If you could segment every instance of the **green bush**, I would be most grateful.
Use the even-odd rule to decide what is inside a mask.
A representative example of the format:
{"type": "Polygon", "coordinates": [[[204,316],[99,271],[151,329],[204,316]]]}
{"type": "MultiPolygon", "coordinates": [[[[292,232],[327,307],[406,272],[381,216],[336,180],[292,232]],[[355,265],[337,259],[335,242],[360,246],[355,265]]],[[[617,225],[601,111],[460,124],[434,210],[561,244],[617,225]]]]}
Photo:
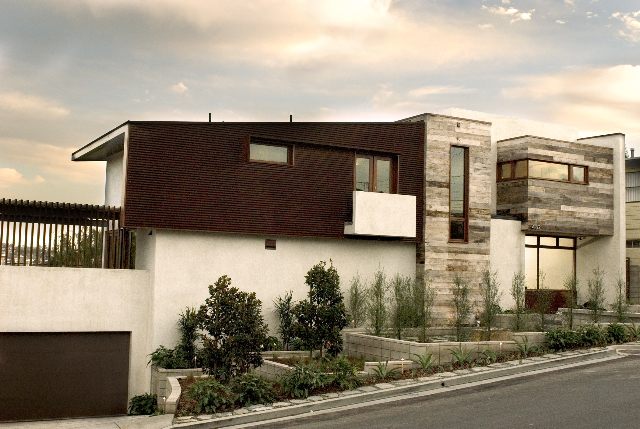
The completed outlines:
{"type": "Polygon", "coordinates": [[[606,332],[609,342],[617,344],[626,342],[629,338],[629,335],[625,326],[616,323],[612,323],[608,325],[606,332]]]}
{"type": "Polygon", "coordinates": [[[234,376],[244,374],[249,370],[262,364],[261,347],[265,342],[267,337],[267,326],[264,322],[261,313],[261,301],[257,299],[255,293],[247,293],[230,286],[232,280],[226,276],[222,276],[209,289],[210,296],[200,308],[198,315],[200,323],[200,328],[207,332],[203,337],[204,341],[202,366],[205,371],[219,379],[228,379],[234,376]]]}
{"type": "Polygon", "coordinates": [[[456,331],[456,341],[464,341],[466,334],[464,328],[471,313],[472,309],[471,303],[469,295],[470,291],[469,285],[462,280],[460,276],[456,273],[451,289],[451,293],[453,296],[451,304],[453,308],[453,325],[456,331]]]}
{"type": "Polygon", "coordinates": [[[499,301],[501,293],[499,291],[496,271],[493,272],[488,269],[482,272],[483,279],[480,284],[481,298],[481,312],[480,319],[483,326],[485,327],[487,335],[487,340],[491,341],[491,328],[495,325],[497,317],[501,310],[500,311],[499,301]]]}
{"type": "Polygon", "coordinates": [[[521,271],[517,273],[514,273],[510,292],[512,297],[514,300],[514,306],[512,312],[515,316],[514,330],[518,332],[524,329],[524,322],[522,319],[522,315],[525,311],[525,278],[521,271]]]}
{"type": "Polygon", "coordinates": [[[392,279],[390,283],[390,289],[392,294],[391,301],[391,324],[394,332],[397,339],[402,339],[402,332],[403,328],[411,327],[415,319],[414,312],[415,307],[412,294],[412,279],[396,274],[392,279]]]}
{"type": "Polygon", "coordinates": [[[420,276],[416,276],[413,282],[413,296],[412,300],[415,306],[414,315],[415,319],[413,326],[420,328],[418,334],[418,338],[420,342],[427,342],[427,328],[431,325],[433,308],[436,296],[436,292],[432,287],[429,272],[425,272],[420,276]]]}
{"type": "Polygon", "coordinates": [[[202,378],[196,380],[185,394],[190,406],[182,410],[182,414],[189,413],[199,414],[203,413],[210,414],[224,410],[233,406],[235,399],[234,394],[228,386],[224,385],[212,378],[202,378]]]}
{"type": "Polygon", "coordinates": [[[282,343],[277,339],[279,338],[272,336],[268,336],[265,340],[263,344],[261,345],[261,349],[264,351],[282,351],[283,347],[282,343]]]}
{"type": "Polygon", "coordinates": [[[335,386],[344,389],[351,389],[357,387],[358,383],[357,376],[358,372],[356,366],[350,363],[346,357],[340,356],[331,363],[328,368],[332,374],[332,378],[331,383],[335,386]]]}
{"type": "Polygon", "coordinates": [[[547,348],[553,351],[562,351],[573,348],[580,347],[583,343],[581,334],[575,331],[563,328],[559,328],[557,329],[546,333],[547,348]]]}
{"type": "Polygon", "coordinates": [[[359,275],[356,275],[351,282],[349,293],[348,308],[349,317],[353,328],[360,326],[365,322],[367,302],[366,289],[364,285],[361,282],[359,275]]]}
{"type": "Polygon", "coordinates": [[[607,342],[607,336],[606,331],[602,329],[599,325],[595,324],[588,324],[581,327],[578,331],[578,333],[581,337],[581,347],[589,347],[605,345],[607,342]]]}
{"type": "Polygon", "coordinates": [[[275,312],[279,322],[278,330],[277,330],[281,337],[284,350],[293,350],[291,344],[295,338],[294,327],[294,319],[292,297],[292,291],[290,291],[285,293],[284,298],[278,296],[274,302],[275,312]]]}
{"type": "Polygon", "coordinates": [[[157,398],[156,394],[141,394],[133,397],[130,402],[129,407],[129,415],[152,415],[158,411],[157,402],[157,398]]]}
{"type": "Polygon", "coordinates": [[[280,385],[282,390],[285,395],[289,395],[293,397],[302,397],[306,398],[313,389],[323,387],[330,383],[330,377],[326,374],[302,364],[298,364],[290,371],[280,377],[280,385]]]}
{"type": "Polygon", "coordinates": [[[604,281],[603,279],[605,272],[598,267],[593,270],[593,278],[588,279],[588,296],[587,294],[588,302],[587,301],[588,307],[592,312],[591,316],[593,323],[598,323],[604,309],[605,293],[604,281]]]}
{"type": "Polygon", "coordinates": [[[189,363],[186,355],[181,348],[177,347],[176,349],[167,349],[162,345],[149,355],[150,359],[148,363],[158,368],[173,369],[189,368],[189,363]]]}
{"type": "Polygon", "coordinates": [[[187,361],[187,368],[195,368],[197,365],[196,357],[197,353],[196,345],[195,344],[199,337],[198,331],[198,316],[196,310],[193,308],[187,308],[184,312],[180,313],[178,323],[181,335],[180,343],[176,349],[177,353],[187,361]]]}
{"type": "Polygon", "coordinates": [[[241,406],[250,406],[256,404],[264,404],[273,402],[275,398],[275,394],[274,383],[253,374],[244,374],[241,376],[231,379],[229,386],[235,395],[235,404],[241,406]]]}
{"type": "Polygon", "coordinates": [[[329,355],[335,356],[342,350],[342,343],[341,330],[348,325],[346,310],[340,288],[340,281],[337,271],[332,265],[326,269],[326,262],[320,262],[308,271],[305,282],[309,287],[308,299],[300,302],[293,309],[296,321],[294,325],[295,335],[300,339],[307,350],[319,349],[321,357],[325,347],[329,355]]]}
{"type": "Polygon", "coordinates": [[[387,283],[385,274],[383,270],[379,269],[374,275],[374,281],[367,291],[368,301],[368,305],[366,311],[368,321],[374,335],[380,336],[385,328],[387,323],[388,314],[386,306],[387,283]]]}

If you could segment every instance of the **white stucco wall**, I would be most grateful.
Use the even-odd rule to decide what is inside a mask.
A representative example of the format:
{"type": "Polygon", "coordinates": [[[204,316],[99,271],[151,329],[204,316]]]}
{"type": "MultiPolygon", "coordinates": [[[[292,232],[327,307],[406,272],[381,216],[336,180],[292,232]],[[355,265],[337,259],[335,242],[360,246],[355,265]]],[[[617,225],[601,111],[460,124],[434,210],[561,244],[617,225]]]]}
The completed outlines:
{"type": "Polygon", "coordinates": [[[499,289],[501,293],[500,300],[500,305],[503,310],[509,309],[513,307],[514,301],[510,294],[511,284],[514,273],[520,272],[524,272],[524,234],[521,230],[521,222],[517,220],[497,219],[491,219],[490,256],[490,266],[492,271],[497,271],[498,277],[499,289]]]}
{"type": "Polygon", "coordinates": [[[122,151],[111,156],[107,159],[106,168],[105,191],[105,205],[120,207],[122,206],[122,195],[124,172],[124,152],[122,151]]]}
{"type": "Polygon", "coordinates": [[[208,286],[214,283],[220,276],[226,275],[231,278],[233,286],[248,292],[255,292],[262,303],[263,314],[274,336],[278,321],[273,313],[273,300],[291,290],[295,301],[307,298],[308,289],[305,283],[305,275],[311,267],[321,261],[332,261],[340,276],[345,297],[353,277],[358,273],[363,280],[370,280],[379,266],[388,275],[400,274],[410,276],[415,274],[415,244],[392,241],[345,239],[323,239],[228,235],[209,233],[162,231],[137,230],[138,257],[136,263],[137,268],[151,269],[154,265],[154,321],[153,348],[162,345],[173,347],[178,340],[179,334],[176,324],[179,313],[189,306],[198,308],[208,296],[208,286]],[[265,238],[277,238],[276,250],[265,250],[265,238]]]}
{"type": "Polygon", "coordinates": [[[592,277],[592,270],[598,266],[605,271],[605,282],[607,293],[606,298],[608,307],[614,300],[615,296],[614,285],[619,277],[626,281],[626,232],[625,199],[625,163],[624,159],[625,137],[620,134],[615,134],[583,139],[579,142],[604,147],[612,147],[614,151],[614,236],[596,238],[582,246],[579,240],[576,256],[576,269],[581,288],[579,292],[579,303],[584,302],[588,278],[592,277]]]}
{"type": "Polygon", "coordinates": [[[150,351],[149,334],[151,311],[151,294],[148,271],[138,270],[115,270],[80,268],[57,268],[2,265],[0,269],[0,294],[2,301],[0,316],[0,332],[77,332],[126,331],[131,332],[129,381],[129,398],[149,391],[150,373],[147,363],[150,351]]]}

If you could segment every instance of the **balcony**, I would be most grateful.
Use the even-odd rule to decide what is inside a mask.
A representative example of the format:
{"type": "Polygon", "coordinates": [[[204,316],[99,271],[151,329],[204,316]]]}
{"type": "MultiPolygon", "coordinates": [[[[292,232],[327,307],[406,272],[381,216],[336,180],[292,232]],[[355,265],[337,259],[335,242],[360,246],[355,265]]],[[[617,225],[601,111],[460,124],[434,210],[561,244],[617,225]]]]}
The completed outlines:
{"type": "Polygon", "coordinates": [[[416,238],[416,196],[356,191],[355,191],[353,191],[353,221],[345,223],[344,235],[393,237],[402,238],[416,238]]]}

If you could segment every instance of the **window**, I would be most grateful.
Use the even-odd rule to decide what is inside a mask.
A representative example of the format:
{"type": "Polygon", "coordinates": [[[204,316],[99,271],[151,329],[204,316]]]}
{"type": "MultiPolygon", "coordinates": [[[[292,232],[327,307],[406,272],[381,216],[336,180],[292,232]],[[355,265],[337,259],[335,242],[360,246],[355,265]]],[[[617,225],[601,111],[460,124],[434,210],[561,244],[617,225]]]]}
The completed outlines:
{"type": "Polygon", "coordinates": [[[634,239],[636,240],[626,240],[626,248],[640,248],[640,240],[634,239]]]}
{"type": "Polygon", "coordinates": [[[535,236],[529,235],[525,237],[525,275],[526,287],[529,289],[539,289],[543,287],[547,289],[556,290],[560,290],[564,288],[564,280],[570,275],[575,272],[576,256],[575,252],[576,246],[576,242],[575,238],[548,236],[535,236]]]}
{"type": "Polygon", "coordinates": [[[293,164],[293,149],[292,145],[280,144],[276,141],[272,142],[267,140],[257,139],[252,138],[249,145],[249,161],[283,164],[293,164]]]}
{"type": "Polygon", "coordinates": [[[498,166],[498,180],[501,181],[518,179],[523,178],[533,178],[547,180],[584,184],[588,184],[588,168],[584,166],[575,165],[528,159],[500,163],[498,166]]]}
{"type": "Polygon", "coordinates": [[[450,241],[468,242],[468,173],[469,169],[468,154],[468,148],[453,146],[452,145],[450,155],[450,241]]]}
{"type": "Polygon", "coordinates": [[[626,202],[635,202],[640,201],[640,172],[629,172],[625,174],[626,184],[626,202]]]}
{"type": "Polygon", "coordinates": [[[355,175],[355,191],[363,191],[383,193],[395,193],[394,167],[394,163],[391,157],[365,155],[356,154],[355,175]]]}

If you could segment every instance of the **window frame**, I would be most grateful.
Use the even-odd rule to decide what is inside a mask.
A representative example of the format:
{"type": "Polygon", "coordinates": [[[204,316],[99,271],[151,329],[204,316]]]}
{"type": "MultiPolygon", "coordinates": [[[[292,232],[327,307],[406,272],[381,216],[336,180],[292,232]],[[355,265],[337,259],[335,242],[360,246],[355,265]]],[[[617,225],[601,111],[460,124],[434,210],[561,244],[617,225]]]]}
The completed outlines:
{"type": "Polygon", "coordinates": [[[276,140],[272,140],[267,138],[249,137],[246,147],[246,162],[252,163],[278,165],[294,165],[294,144],[292,143],[276,140]],[[282,147],[287,148],[287,160],[286,162],[257,159],[251,158],[251,145],[269,146],[276,147],[282,147]]]}
{"type": "Polygon", "coordinates": [[[550,249],[569,250],[573,251],[573,273],[576,274],[577,260],[577,237],[557,236],[551,236],[527,234],[525,237],[525,248],[532,248],[536,249],[536,290],[540,290],[540,249],[550,249]],[[541,244],[541,238],[554,238],[556,242],[555,246],[541,244]],[[570,239],[574,242],[572,246],[564,246],[560,245],[560,239],[570,239]],[[536,237],[536,244],[526,244],[526,237],[536,237]]]}
{"type": "Polygon", "coordinates": [[[584,185],[589,185],[589,167],[585,165],[558,162],[533,158],[523,158],[515,160],[500,162],[497,164],[496,175],[496,179],[498,182],[502,182],[514,180],[529,179],[543,180],[562,183],[570,183],[584,185]],[[530,176],[529,161],[533,161],[566,166],[567,168],[567,174],[568,180],[562,180],[552,179],[534,176],[530,176]],[[516,164],[522,161],[526,161],[526,175],[522,177],[516,177],[516,164]],[[583,168],[585,180],[583,181],[578,181],[573,179],[573,167],[583,168]],[[511,175],[507,178],[502,178],[502,166],[507,164],[511,166],[511,175]]]}
{"type": "Polygon", "coordinates": [[[469,146],[452,145],[450,148],[449,165],[449,229],[448,242],[453,243],[469,243],[469,160],[469,146]],[[454,148],[460,148],[464,150],[464,186],[463,209],[464,217],[456,217],[452,216],[451,209],[451,164],[452,152],[454,148]],[[453,221],[458,222],[464,222],[464,239],[456,239],[452,238],[452,230],[451,226],[453,221]]]}
{"type": "Polygon", "coordinates": [[[390,175],[389,194],[396,194],[398,191],[398,164],[396,156],[388,155],[381,155],[366,153],[362,153],[356,152],[354,157],[353,178],[353,191],[359,191],[356,189],[357,183],[357,176],[356,171],[358,158],[369,159],[369,190],[359,192],[370,192],[379,193],[377,190],[377,168],[376,161],[381,160],[385,160],[390,161],[390,175]]]}

